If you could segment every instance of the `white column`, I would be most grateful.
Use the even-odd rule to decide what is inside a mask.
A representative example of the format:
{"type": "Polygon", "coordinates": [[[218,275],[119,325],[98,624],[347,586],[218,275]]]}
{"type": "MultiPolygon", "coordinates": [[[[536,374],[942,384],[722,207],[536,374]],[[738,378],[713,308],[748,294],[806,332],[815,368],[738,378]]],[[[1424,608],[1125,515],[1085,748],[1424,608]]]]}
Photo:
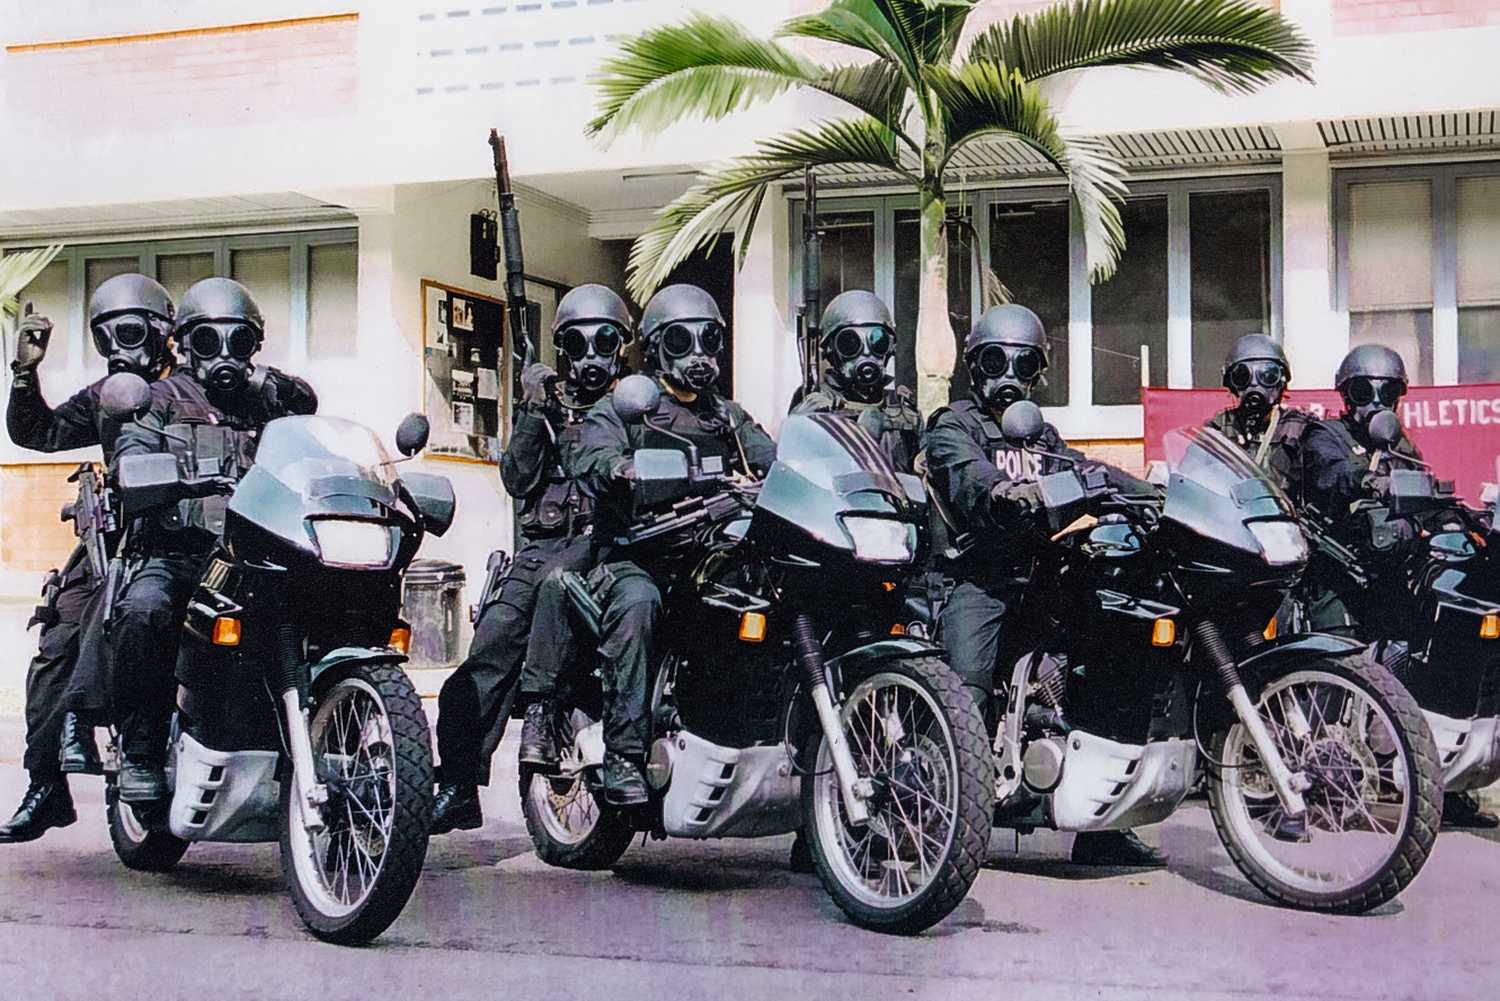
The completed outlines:
{"type": "Polygon", "coordinates": [[[1335,309],[1334,301],[1332,178],[1327,151],[1309,150],[1288,151],[1283,156],[1283,322],[1285,345],[1297,387],[1325,387],[1331,384],[1333,373],[1349,346],[1348,314],[1335,309]]]}
{"type": "Polygon", "coordinates": [[[734,284],[733,349],[736,399],[774,435],[801,377],[795,337],[795,315],[790,303],[789,212],[786,197],[778,190],[769,191],[760,209],[743,266],[736,275],[734,284]]]}

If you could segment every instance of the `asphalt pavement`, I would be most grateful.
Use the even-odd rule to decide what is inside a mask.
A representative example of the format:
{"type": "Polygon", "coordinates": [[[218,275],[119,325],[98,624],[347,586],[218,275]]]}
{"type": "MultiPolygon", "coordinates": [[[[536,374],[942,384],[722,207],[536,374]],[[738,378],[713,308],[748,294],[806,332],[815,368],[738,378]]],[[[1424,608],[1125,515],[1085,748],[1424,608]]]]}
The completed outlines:
{"type": "MultiPolygon", "coordinates": [[[[846,922],[813,876],[792,874],[786,866],[790,837],[709,843],[655,842],[631,848],[614,872],[577,873],[551,869],[535,858],[521,822],[513,765],[503,763],[487,795],[485,828],[432,840],[424,877],[404,914],[376,944],[359,950],[324,945],[306,935],[288,902],[274,846],[194,846],[174,873],[157,875],[128,872],[114,859],[105,829],[100,778],[74,778],[80,822],[32,844],[0,847],[0,997],[17,1001],[106,997],[168,999],[423,999],[778,998],[1117,998],[1132,999],[1327,998],[1355,1000],[1476,997],[1500,984],[1491,909],[1500,898],[1500,837],[1447,832],[1425,871],[1401,898],[1362,918],[1311,915],[1272,906],[1238,875],[1217,841],[1205,807],[1195,803],[1144,835],[1171,855],[1169,870],[1149,873],[1079,868],[1066,862],[1069,835],[997,836],[973,893],[949,919],[920,937],[895,938],[862,931],[846,922]]],[[[0,808],[8,814],[22,792],[20,720],[0,717],[0,808]]],[[[514,762],[513,733],[497,760],[514,762]]]]}

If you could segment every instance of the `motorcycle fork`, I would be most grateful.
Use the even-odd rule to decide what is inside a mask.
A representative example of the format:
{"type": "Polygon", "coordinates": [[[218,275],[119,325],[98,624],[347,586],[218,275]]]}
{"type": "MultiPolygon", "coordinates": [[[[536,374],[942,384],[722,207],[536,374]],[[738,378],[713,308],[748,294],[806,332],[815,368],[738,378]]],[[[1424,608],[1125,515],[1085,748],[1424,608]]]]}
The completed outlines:
{"type": "Polygon", "coordinates": [[[274,686],[278,692],[284,714],[287,739],[298,796],[293,808],[300,809],[304,828],[311,832],[322,831],[325,826],[321,808],[328,802],[328,789],[318,778],[310,737],[310,681],[296,628],[284,621],[278,628],[276,640],[276,670],[274,686]]]}
{"type": "MultiPolygon", "coordinates": [[[[1238,719],[1245,728],[1265,768],[1285,813],[1292,818],[1302,816],[1307,810],[1302,793],[1312,786],[1310,780],[1301,772],[1293,773],[1286,763],[1276,743],[1256,709],[1240,677],[1234,657],[1217,624],[1205,618],[1194,626],[1193,633],[1198,646],[1215,670],[1238,719]]],[[[1289,720],[1291,729],[1306,732],[1307,724],[1298,711],[1298,718],[1289,720]]]]}
{"type": "Polygon", "coordinates": [[[827,671],[821,643],[818,641],[811,615],[799,613],[793,625],[794,646],[803,675],[803,680],[813,704],[834,765],[849,822],[855,825],[863,825],[869,822],[869,811],[866,801],[873,793],[873,784],[869,778],[861,778],[846,740],[839,712],[834,704],[827,680],[827,671]]]}

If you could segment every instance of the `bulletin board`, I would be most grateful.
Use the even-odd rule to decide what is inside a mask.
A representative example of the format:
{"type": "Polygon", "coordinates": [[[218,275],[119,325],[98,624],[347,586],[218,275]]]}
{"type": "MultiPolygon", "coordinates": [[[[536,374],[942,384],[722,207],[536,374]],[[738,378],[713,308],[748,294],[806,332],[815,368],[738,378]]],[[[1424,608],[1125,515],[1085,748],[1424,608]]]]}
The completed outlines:
{"type": "Polygon", "coordinates": [[[505,309],[501,300],[423,278],[421,286],[424,373],[423,378],[424,410],[432,426],[427,453],[430,457],[488,463],[497,463],[504,444],[504,415],[508,412],[510,391],[502,372],[505,354],[505,309]]]}

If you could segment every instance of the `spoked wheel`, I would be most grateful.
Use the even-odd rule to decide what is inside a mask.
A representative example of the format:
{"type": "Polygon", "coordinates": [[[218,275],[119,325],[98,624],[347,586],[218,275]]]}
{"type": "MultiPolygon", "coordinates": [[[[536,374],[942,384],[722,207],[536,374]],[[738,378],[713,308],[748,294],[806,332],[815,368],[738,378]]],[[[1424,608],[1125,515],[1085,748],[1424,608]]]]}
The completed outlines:
{"type": "Polygon", "coordinates": [[[1288,818],[1244,726],[1237,723],[1215,737],[1214,756],[1225,766],[1209,783],[1210,808],[1218,831],[1232,859],[1251,882],[1278,902],[1305,909],[1359,914],[1395,897],[1420,871],[1434,843],[1441,814],[1441,786],[1433,738],[1414,700],[1384,667],[1365,656],[1324,660],[1267,682],[1256,706],[1291,772],[1304,774],[1311,784],[1303,794],[1308,809],[1302,818],[1288,818]]]}
{"type": "MultiPolygon", "coordinates": [[[[164,872],[175,867],[187,850],[190,843],[173,835],[168,831],[149,826],[137,815],[135,806],[120,801],[115,777],[111,773],[106,780],[106,800],[108,829],[115,852],[125,867],[139,871],[164,872]]],[[[163,803],[151,807],[165,817],[168,804],[163,803]]]]}
{"type": "Polygon", "coordinates": [[[283,833],[281,843],[282,867],[300,917],[316,936],[342,944],[366,943],[378,935],[398,916],[416,885],[425,857],[433,804],[433,773],[428,725],[416,692],[404,672],[392,665],[361,665],[347,672],[320,693],[309,727],[317,771],[329,794],[321,809],[322,830],[305,825],[295,777],[282,783],[283,833]]]}
{"type": "Polygon", "coordinates": [[[820,731],[812,736],[812,748],[801,760],[814,763],[814,774],[803,782],[804,824],[812,856],[825,888],[855,923],[878,931],[917,934],[945,917],[967,896],[987,849],[992,824],[993,766],[981,714],[948,665],[929,657],[890,662],[854,687],[841,709],[844,733],[860,776],[873,784],[868,825],[850,824],[830,752],[820,731]]]}
{"type": "Polygon", "coordinates": [[[589,786],[577,746],[571,740],[562,745],[561,768],[548,774],[524,765],[519,772],[519,791],[527,829],[539,858],[550,865],[574,870],[599,870],[611,867],[626,852],[635,831],[624,814],[600,802],[589,786]]]}

